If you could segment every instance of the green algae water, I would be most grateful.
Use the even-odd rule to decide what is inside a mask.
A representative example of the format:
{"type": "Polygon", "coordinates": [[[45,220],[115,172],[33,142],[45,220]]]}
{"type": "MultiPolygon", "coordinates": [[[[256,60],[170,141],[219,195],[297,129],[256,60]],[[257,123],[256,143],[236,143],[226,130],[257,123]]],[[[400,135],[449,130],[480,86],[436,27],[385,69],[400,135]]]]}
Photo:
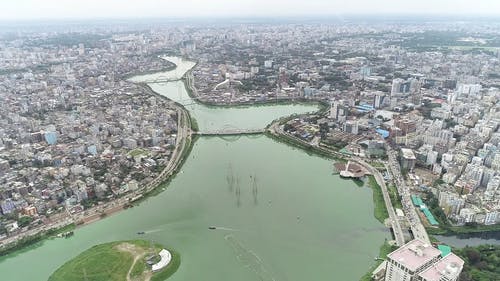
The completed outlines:
{"type": "MultiPolygon", "coordinates": [[[[181,266],[169,280],[184,281],[200,280],[207,281],[234,280],[246,281],[269,280],[330,280],[357,281],[374,262],[380,246],[389,235],[384,227],[373,216],[372,192],[370,188],[359,187],[353,182],[332,174],[332,162],[320,157],[309,155],[303,151],[277,142],[263,135],[247,136],[201,137],[197,140],[189,157],[180,171],[161,194],[146,200],[137,206],[76,230],[72,238],[47,240],[0,259],[0,280],[5,281],[46,280],[59,266],[94,245],[117,240],[144,239],[152,240],[178,251],[181,256],[181,266]],[[144,235],[137,235],[137,231],[145,231],[144,235]]],[[[169,82],[165,84],[150,84],[153,90],[183,104],[197,120],[201,131],[224,128],[228,126],[240,128],[263,128],[274,119],[296,113],[315,111],[318,107],[307,105],[281,105],[235,108],[208,107],[191,102],[181,82],[169,82]]],[[[193,66],[192,62],[169,58],[179,66],[175,72],[157,74],[179,77],[193,66]]]]}

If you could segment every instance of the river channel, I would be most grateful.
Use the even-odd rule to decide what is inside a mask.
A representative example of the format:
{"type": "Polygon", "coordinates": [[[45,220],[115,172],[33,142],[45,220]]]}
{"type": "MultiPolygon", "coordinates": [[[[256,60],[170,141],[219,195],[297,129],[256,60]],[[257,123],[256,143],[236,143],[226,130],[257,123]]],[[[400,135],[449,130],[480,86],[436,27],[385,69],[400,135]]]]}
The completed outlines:
{"type": "MultiPolygon", "coordinates": [[[[353,182],[332,174],[332,161],[308,154],[303,151],[277,142],[263,135],[250,135],[238,137],[200,137],[195,143],[190,155],[181,170],[159,195],[149,198],[137,206],[76,230],[73,237],[66,239],[50,239],[0,259],[0,280],[5,281],[45,281],[51,273],[65,262],[93,245],[110,241],[139,238],[152,240],[177,250],[181,255],[181,267],[169,280],[178,281],[209,281],[232,280],[244,281],[273,280],[279,281],[328,280],[357,281],[372,265],[380,247],[389,235],[385,227],[373,217],[372,190],[366,187],[359,187],[353,182]],[[138,236],[137,231],[144,231],[146,235],[138,236]],[[216,230],[209,230],[208,226],[217,226],[216,230]]],[[[296,113],[315,111],[318,107],[311,105],[279,105],[231,108],[209,107],[195,103],[189,97],[181,81],[150,85],[153,90],[184,105],[198,122],[201,131],[222,129],[228,127],[243,129],[263,128],[274,119],[296,113]]],[[[195,64],[176,58],[168,58],[179,66],[170,72],[134,77],[135,82],[163,77],[179,78],[195,64]]]]}

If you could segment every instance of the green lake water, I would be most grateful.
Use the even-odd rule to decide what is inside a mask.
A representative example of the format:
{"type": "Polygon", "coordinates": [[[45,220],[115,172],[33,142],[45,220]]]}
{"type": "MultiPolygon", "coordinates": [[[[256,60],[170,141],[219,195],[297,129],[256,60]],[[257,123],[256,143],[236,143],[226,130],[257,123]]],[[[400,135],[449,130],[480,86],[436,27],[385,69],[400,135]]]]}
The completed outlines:
{"type": "MultiPolygon", "coordinates": [[[[149,239],[175,249],[181,254],[181,267],[169,280],[186,281],[200,280],[205,281],[237,280],[242,281],[275,280],[327,280],[354,281],[364,274],[373,263],[380,246],[389,235],[385,227],[373,217],[372,190],[365,187],[359,187],[353,182],[332,174],[332,161],[308,154],[303,151],[277,142],[263,135],[254,136],[200,137],[181,170],[162,193],[143,202],[137,206],[76,230],[72,238],[47,240],[22,251],[0,258],[0,281],[44,281],[63,263],[93,245],[110,241],[141,238],[149,239]],[[137,231],[145,231],[146,235],[138,236],[137,231]],[[216,230],[209,230],[208,226],[217,226],[216,230]]],[[[273,120],[290,114],[315,111],[318,107],[310,105],[280,105],[234,108],[216,108],[191,103],[182,82],[170,82],[165,84],[151,84],[153,90],[185,105],[199,125],[201,131],[221,129],[229,127],[246,128],[263,128],[273,120]]],[[[192,62],[169,58],[179,66],[176,71],[159,74],[165,77],[179,77],[193,66],[192,62]]],[[[152,75],[140,79],[155,79],[152,75]]]]}

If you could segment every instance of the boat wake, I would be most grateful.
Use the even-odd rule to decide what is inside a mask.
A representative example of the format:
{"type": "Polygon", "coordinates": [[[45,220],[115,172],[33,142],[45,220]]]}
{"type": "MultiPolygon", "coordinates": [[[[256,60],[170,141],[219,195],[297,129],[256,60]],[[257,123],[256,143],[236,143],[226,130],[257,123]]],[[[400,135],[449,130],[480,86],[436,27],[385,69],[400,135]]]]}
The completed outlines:
{"type": "Polygon", "coordinates": [[[164,229],[154,229],[152,230],[147,230],[143,232],[146,234],[148,234],[162,231],[164,229]]]}
{"type": "Polygon", "coordinates": [[[233,249],[235,253],[238,260],[244,267],[249,269],[257,275],[258,280],[267,281],[276,281],[276,280],[270,271],[266,267],[261,259],[256,253],[249,249],[245,247],[245,245],[236,239],[233,235],[229,234],[224,237],[224,238],[229,244],[233,249]]]}
{"type": "Polygon", "coordinates": [[[238,232],[243,230],[233,229],[234,228],[221,227],[215,226],[215,229],[220,230],[231,231],[238,232]]]}

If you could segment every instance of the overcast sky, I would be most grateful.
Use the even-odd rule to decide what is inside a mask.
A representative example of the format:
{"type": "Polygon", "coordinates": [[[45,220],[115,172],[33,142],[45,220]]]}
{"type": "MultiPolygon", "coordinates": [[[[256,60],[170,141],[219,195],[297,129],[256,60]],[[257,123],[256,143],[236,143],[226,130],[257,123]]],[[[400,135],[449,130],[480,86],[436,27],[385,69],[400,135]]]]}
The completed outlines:
{"type": "Polygon", "coordinates": [[[500,0],[179,0],[175,1],[171,0],[0,0],[0,20],[54,19],[91,18],[116,18],[173,17],[226,17],[230,16],[239,17],[260,16],[264,17],[277,16],[312,15],[371,14],[425,14],[429,13],[440,14],[495,15],[500,15],[500,0]]]}

